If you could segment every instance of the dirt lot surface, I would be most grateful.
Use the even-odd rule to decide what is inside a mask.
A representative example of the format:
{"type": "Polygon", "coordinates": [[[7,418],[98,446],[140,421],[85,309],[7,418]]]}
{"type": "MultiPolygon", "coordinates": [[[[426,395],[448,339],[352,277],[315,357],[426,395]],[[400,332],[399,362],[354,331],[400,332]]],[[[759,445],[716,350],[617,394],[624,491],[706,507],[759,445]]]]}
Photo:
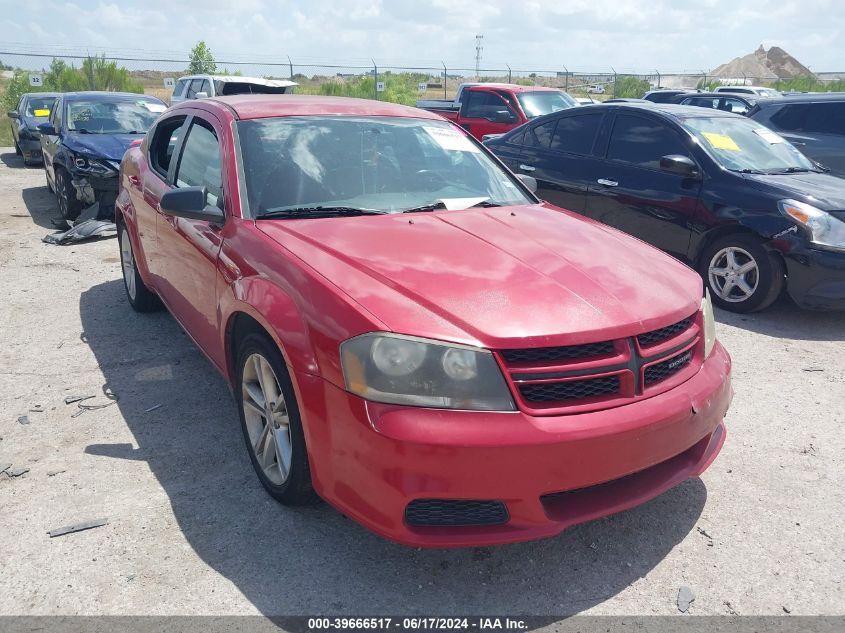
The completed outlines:
{"type": "Polygon", "coordinates": [[[783,300],[762,315],[719,314],[718,334],[733,356],[736,397],[728,417],[728,439],[720,456],[701,480],[691,480],[640,508],[578,527],[550,540],[502,547],[445,551],[418,550],[385,542],[324,505],[302,510],[285,509],[268,498],[251,470],[228,387],[168,314],[138,315],[125,302],[116,239],[58,248],[41,242],[56,212],[41,169],[25,169],[13,153],[2,149],[0,173],[0,464],[29,470],[16,478],[0,474],[0,614],[486,614],[562,615],[576,613],[644,615],[679,613],[675,602],[682,585],[695,595],[689,614],[845,614],[845,473],[845,315],[803,312],[783,300]],[[108,525],[51,539],[48,530],[103,517],[108,525]],[[105,389],[119,398],[112,406],[82,412],[64,397],[95,395],[87,404],[109,404],[105,389]]]}

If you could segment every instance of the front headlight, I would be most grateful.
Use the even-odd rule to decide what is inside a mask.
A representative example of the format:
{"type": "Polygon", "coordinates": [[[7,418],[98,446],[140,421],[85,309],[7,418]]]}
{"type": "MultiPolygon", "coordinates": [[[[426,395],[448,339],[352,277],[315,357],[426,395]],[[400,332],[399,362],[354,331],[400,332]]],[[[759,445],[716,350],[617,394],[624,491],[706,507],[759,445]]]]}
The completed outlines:
{"type": "Polygon", "coordinates": [[[425,407],[495,411],[514,411],[516,408],[504,378],[491,352],[473,347],[447,344],[419,338],[389,333],[368,333],[341,343],[341,358],[347,391],[372,401],[425,407]]]}
{"type": "Polygon", "coordinates": [[[705,358],[709,356],[714,346],[716,340],[715,327],[715,321],[713,309],[710,297],[709,290],[707,290],[701,304],[701,309],[703,318],[704,340],[704,352],[705,358]]]}
{"type": "Polygon", "coordinates": [[[73,163],[77,171],[90,174],[104,176],[116,174],[116,171],[110,166],[96,159],[79,154],[74,154],[72,157],[73,163]]]}
{"type": "Polygon", "coordinates": [[[816,244],[839,249],[845,249],[845,223],[829,214],[808,204],[786,198],[778,203],[780,211],[797,222],[809,232],[811,241],[816,244]]]}

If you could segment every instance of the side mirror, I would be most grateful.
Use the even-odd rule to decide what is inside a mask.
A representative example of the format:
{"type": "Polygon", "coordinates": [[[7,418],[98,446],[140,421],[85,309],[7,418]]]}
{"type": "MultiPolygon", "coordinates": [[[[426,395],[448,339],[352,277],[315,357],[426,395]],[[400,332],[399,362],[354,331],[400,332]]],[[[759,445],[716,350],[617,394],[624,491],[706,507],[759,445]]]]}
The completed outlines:
{"type": "Polygon", "coordinates": [[[696,177],[700,174],[697,165],[688,157],[681,155],[665,155],[660,160],[660,166],[661,170],[686,177],[696,177]]]}
{"type": "Polygon", "coordinates": [[[194,94],[196,99],[201,99],[208,98],[208,94],[204,91],[201,91],[194,94]]]}
{"type": "Polygon", "coordinates": [[[58,135],[52,123],[48,122],[38,124],[37,128],[40,133],[45,135],[52,136],[58,135]]]}
{"type": "Polygon", "coordinates": [[[536,193],[537,189],[537,183],[536,179],[530,176],[522,174],[517,174],[516,176],[532,193],[536,193]]]}
{"type": "Polygon", "coordinates": [[[515,117],[508,109],[504,109],[495,111],[489,118],[490,122],[501,123],[509,123],[515,121],[515,117]]]}
{"type": "Polygon", "coordinates": [[[19,113],[15,110],[11,110],[7,112],[7,116],[12,119],[19,119],[20,117],[19,113]]]}
{"type": "Polygon", "coordinates": [[[203,186],[193,186],[191,187],[177,188],[167,192],[162,197],[160,203],[161,209],[166,215],[209,222],[215,224],[222,225],[226,219],[222,209],[207,204],[207,188],[203,186]]]}

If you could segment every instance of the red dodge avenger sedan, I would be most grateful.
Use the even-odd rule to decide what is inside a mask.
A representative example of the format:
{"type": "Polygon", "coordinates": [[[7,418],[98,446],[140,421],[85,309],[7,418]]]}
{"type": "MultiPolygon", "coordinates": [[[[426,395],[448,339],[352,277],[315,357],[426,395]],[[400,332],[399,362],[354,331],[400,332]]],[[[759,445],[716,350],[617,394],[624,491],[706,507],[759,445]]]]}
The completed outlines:
{"type": "Polygon", "coordinates": [[[303,504],[319,497],[380,535],[402,543],[423,546],[477,546],[547,537],[569,526],[635,506],[704,471],[718,454],[726,435],[723,420],[732,396],[729,355],[714,338],[713,311],[696,273],[663,253],[615,230],[535,199],[528,179],[515,177],[463,130],[429,112],[375,101],[318,97],[250,95],[178,103],[160,117],[141,145],[128,150],[121,165],[117,218],[125,286],[130,304],[141,313],[165,305],[230,384],[238,403],[244,438],[259,479],[271,496],[285,504],[303,504]]]}

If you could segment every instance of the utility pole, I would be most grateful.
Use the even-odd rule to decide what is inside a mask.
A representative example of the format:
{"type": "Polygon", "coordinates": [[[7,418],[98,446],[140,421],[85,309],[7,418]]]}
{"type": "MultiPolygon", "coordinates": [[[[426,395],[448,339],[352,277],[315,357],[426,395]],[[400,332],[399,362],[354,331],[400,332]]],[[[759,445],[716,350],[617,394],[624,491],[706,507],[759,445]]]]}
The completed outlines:
{"type": "Polygon", "coordinates": [[[476,79],[480,79],[480,70],[481,54],[483,49],[482,44],[483,35],[478,33],[475,37],[476,41],[476,79]]]}

